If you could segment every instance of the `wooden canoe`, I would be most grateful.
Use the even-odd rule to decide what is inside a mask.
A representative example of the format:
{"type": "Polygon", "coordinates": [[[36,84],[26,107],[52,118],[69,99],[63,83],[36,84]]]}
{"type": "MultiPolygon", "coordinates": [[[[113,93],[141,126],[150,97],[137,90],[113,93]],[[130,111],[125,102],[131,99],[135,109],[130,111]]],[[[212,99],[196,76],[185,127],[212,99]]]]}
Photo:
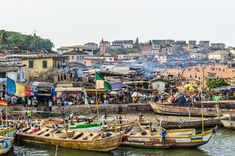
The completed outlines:
{"type": "Polygon", "coordinates": [[[133,122],[127,121],[123,121],[123,123],[115,123],[117,124],[113,123],[107,124],[102,126],[101,129],[103,131],[110,131],[114,132],[116,131],[120,132],[121,131],[128,132],[134,127],[136,122],[134,120],[133,122]]]}
{"type": "Polygon", "coordinates": [[[208,108],[203,108],[187,107],[177,106],[161,104],[150,103],[150,105],[153,111],[156,113],[164,115],[169,115],[186,116],[202,116],[202,112],[205,117],[213,117],[222,116],[224,114],[229,114],[233,111],[231,110],[226,109],[208,108]]]}
{"type": "Polygon", "coordinates": [[[53,145],[61,147],[78,149],[81,150],[88,150],[93,151],[108,152],[113,150],[117,148],[119,145],[121,141],[123,134],[122,132],[113,133],[111,132],[100,132],[96,133],[88,132],[84,132],[76,131],[73,136],[68,138],[64,138],[64,134],[60,135],[58,134],[54,135],[50,135],[51,133],[55,133],[57,131],[54,129],[46,128],[46,131],[45,128],[44,128],[39,131],[35,133],[34,134],[32,129],[25,129],[24,131],[16,133],[18,134],[19,140],[28,143],[32,143],[49,145],[53,145]]]}
{"type": "Polygon", "coordinates": [[[234,115],[235,112],[232,113],[234,114],[224,114],[223,118],[224,117],[225,118],[221,119],[220,120],[224,127],[228,129],[232,129],[235,130],[235,113],[234,115]]]}
{"type": "Polygon", "coordinates": [[[203,145],[207,143],[211,138],[213,134],[213,130],[209,130],[198,134],[194,134],[181,136],[167,136],[165,137],[165,141],[163,141],[163,138],[158,134],[150,134],[142,135],[141,133],[133,134],[127,134],[123,137],[121,145],[126,145],[136,147],[151,148],[155,148],[164,147],[165,144],[166,146],[166,148],[173,147],[195,147],[203,145]]]}
{"type": "MultiPolygon", "coordinates": [[[[160,126],[166,129],[186,128],[201,128],[202,126],[202,119],[186,120],[180,120],[176,121],[170,120],[159,120],[156,116],[157,124],[158,122],[160,126]]],[[[203,121],[204,127],[211,127],[211,128],[216,126],[217,125],[221,125],[220,118],[216,117],[217,118],[213,118],[205,119],[203,121]]]]}
{"type": "Polygon", "coordinates": [[[0,138],[0,155],[9,153],[13,147],[14,142],[16,134],[16,129],[14,128],[11,128],[7,129],[2,129],[0,133],[1,133],[0,138]]]}
{"type": "MultiPolygon", "coordinates": [[[[172,137],[173,136],[189,135],[197,133],[196,132],[196,130],[194,129],[169,129],[171,130],[166,130],[166,136],[172,137]]],[[[146,134],[160,134],[162,129],[164,129],[158,125],[157,126],[151,125],[151,122],[149,125],[145,124],[143,125],[139,122],[138,121],[139,125],[140,129],[141,127],[142,132],[146,132],[146,134]]]]}
{"type": "Polygon", "coordinates": [[[228,129],[232,129],[235,130],[235,121],[227,119],[222,119],[221,121],[224,127],[228,129]]]}

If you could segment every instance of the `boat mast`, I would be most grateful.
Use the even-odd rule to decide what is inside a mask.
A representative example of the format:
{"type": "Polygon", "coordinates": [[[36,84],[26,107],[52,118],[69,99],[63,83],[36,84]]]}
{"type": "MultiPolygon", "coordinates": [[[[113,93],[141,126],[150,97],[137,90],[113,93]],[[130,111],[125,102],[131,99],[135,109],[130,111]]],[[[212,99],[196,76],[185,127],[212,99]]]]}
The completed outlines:
{"type": "MultiPolygon", "coordinates": [[[[202,94],[204,87],[204,67],[202,64],[202,70],[203,74],[202,81],[203,85],[202,83],[201,94],[201,99],[200,97],[201,102],[201,106],[202,120],[202,132],[204,132],[204,112],[203,114],[204,107],[202,101],[202,94]]],[[[200,80],[200,82],[201,82],[201,81],[200,80]]]]}

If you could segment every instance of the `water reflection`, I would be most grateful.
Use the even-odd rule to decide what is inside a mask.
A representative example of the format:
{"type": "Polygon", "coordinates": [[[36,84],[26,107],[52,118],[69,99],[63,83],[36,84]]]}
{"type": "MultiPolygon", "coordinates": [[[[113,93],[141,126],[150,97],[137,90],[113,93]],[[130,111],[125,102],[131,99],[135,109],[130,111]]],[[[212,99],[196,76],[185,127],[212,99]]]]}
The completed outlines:
{"type": "MultiPolygon", "coordinates": [[[[220,155],[227,156],[231,156],[235,155],[235,131],[227,130],[220,130],[215,134],[217,135],[213,136],[209,143],[205,145],[198,148],[170,149],[163,150],[159,149],[144,149],[138,148],[120,147],[116,150],[113,151],[109,153],[104,153],[84,151],[74,150],[76,149],[71,149],[59,148],[58,150],[58,154],[57,156],[88,156],[190,156],[215,156],[220,155]]],[[[55,146],[35,145],[28,145],[27,143],[27,146],[23,145],[18,145],[14,147],[14,151],[9,154],[11,156],[16,156],[14,155],[21,156],[55,156],[55,152],[56,148],[55,146]]]]}

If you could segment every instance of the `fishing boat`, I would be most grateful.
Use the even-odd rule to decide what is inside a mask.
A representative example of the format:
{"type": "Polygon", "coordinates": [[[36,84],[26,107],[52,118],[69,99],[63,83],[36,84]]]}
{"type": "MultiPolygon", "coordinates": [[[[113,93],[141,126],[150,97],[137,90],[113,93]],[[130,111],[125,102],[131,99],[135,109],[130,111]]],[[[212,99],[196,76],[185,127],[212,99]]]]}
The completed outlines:
{"type": "Polygon", "coordinates": [[[1,128],[0,133],[0,155],[9,153],[13,147],[14,142],[16,134],[16,129],[14,128],[1,128]]]}
{"type": "MultiPolygon", "coordinates": [[[[161,132],[164,127],[161,126],[159,122],[153,123],[146,119],[145,119],[143,115],[141,114],[139,117],[138,124],[142,131],[142,132],[146,132],[148,134],[158,133],[161,132]]],[[[171,136],[186,135],[191,134],[195,134],[196,132],[196,130],[194,129],[167,129],[166,132],[167,135],[171,136]]]]}
{"type": "Polygon", "coordinates": [[[114,132],[100,132],[96,133],[92,132],[70,131],[69,132],[63,131],[58,130],[50,128],[43,128],[39,130],[35,131],[35,129],[33,128],[27,128],[22,130],[22,131],[17,133],[19,140],[28,143],[32,143],[50,145],[54,145],[59,147],[72,148],[82,150],[98,151],[103,152],[108,152],[113,150],[117,148],[119,145],[121,141],[123,134],[122,132],[112,133],[114,132]]]}
{"type": "Polygon", "coordinates": [[[194,134],[175,136],[166,136],[163,140],[163,137],[159,134],[142,134],[144,133],[131,134],[131,133],[124,135],[121,145],[137,147],[150,148],[161,148],[180,147],[195,147],[203,145],[207,143],[211,138],[213,134],[213,130],[209,130],[198,134],[194,134]]]}
{"type": "Polygon", "coordinates": [[[235,100],[223,100],[221,101],[203,101],[191,103],[187,103],[184,105],[176,103],[166,102],[160,103],[158,104],[171,105],[180,106],[184,106],[186,107],[191,106],[199,108],[201,108],[202,104],[204,108],[214,108],[219,107],[221,109],[235,109],[235,100]]]}
{"type": "MultiPolygon", "coordinates": [[[[69,124],[68,128],[71,129],[82,129],[93,128],[102,126],[102,123],[100,122],[94,122],[94,120],[96,116],[96,115],[91,118],[88,118],[84,116],[79,116],[72,120],[73,121],[69,124]]],[[[61,119],[56,119],[50,118],[48,119],[47,119],[43,122],[45,126],[50,127],[54,127],[56,125],[57,128],[63,128],[65,124],[65,122],[61,119]]]]}
{"type": "Polygon", "coordinates": [[[181,120],[182,119],[178,120],[160,120],[156,117],[157,122],[162,127],[166,129],[170,129],[183,128],[201,128],[203,123],[205,128],[207,127],[211,127],[211,128],[216,126],[217,125],[221,125],[220,119],[222,118],[214,117],[216,118],[211,118],[203,119],[203,122],[201,118],[199,119],[191,119],[185,120],[187,119],[181,120]]]}
{"type": "Polygon", "coordinates": [[[213,117],[222,116],[224,114],[230,114],[231,112],[231,110],[227,109],[219,109],[218,107],[216,108],[202,108],[188,107],[178,106],[168,105],[162,104],[150,103],[150,105],[153,111],[158,114],[167,115],[187,116],[198,116],[198,117],[202,116],[202,112],[204,117],[213,117]]]}
{"type": "Polygon", "coordinates": [[[133,122],[129,121],[122,120],[120,124],[120,122],[118,123],[111,123],[103,124],[105,125],[101,126],[101,130],[104,131],[113,131],[111,132],[119,131],[123,131],[128,132],[134,127],[136,122],[134,120],[133,122]]]}
{"type": "MultiPolygon", "coordinates": [[[[161,132],[163,128],[164,127],[162,127],[159,125],[154,126],[151,122],[148,124],[143,124],[142,126],[141,122],[137,122],[139,123],[139,127],[141,128],[142,132],[145,132],[147,134],[156,134],[161,132]]],[[[196,132],[196,130],[194,129],[170,129],[168,130],[167,128],[166,133],[167,136],[172,136],[170,137],[175,136],[186,135],[195,134],[196,132]]]]}
{"type": "Polygon", "coordinates": [[[228,129],[232,129],[235,130],[235,117],[233,112],[233,115],[225,114],[224,117],[226,117],[220,120],[224,127],[228,129]]]}

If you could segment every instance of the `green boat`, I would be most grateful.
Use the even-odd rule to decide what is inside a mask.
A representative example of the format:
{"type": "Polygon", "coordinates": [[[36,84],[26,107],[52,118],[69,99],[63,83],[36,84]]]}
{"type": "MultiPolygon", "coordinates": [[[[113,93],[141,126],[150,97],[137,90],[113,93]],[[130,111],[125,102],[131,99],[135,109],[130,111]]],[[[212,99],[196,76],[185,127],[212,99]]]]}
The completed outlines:
{"type": "Polygon", "coordinates": [[[98,127],[102,126],[102,123],[100,122],[93,123],[79,122],[81,123],[77,123],[73,125],[70,125],[70,129],[78,129],[91,128],[98,127]]]}

